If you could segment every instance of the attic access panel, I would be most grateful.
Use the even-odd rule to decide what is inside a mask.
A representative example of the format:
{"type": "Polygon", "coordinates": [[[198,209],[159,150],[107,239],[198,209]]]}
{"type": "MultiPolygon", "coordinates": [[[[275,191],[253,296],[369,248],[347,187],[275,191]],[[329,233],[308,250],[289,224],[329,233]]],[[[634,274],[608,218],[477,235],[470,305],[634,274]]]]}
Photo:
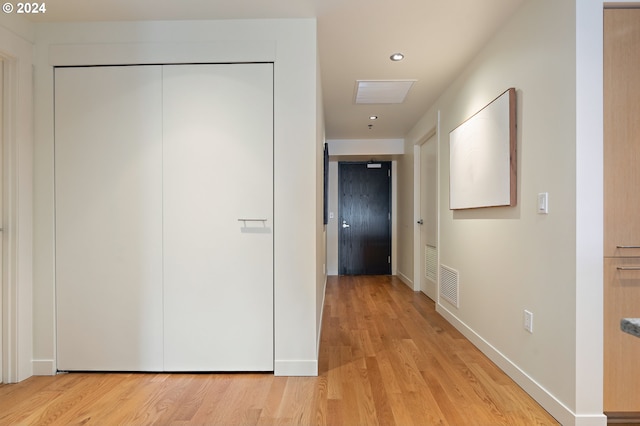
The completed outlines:
{"type": "Polygon", "coordinates": [[[356,83],[355,104],[399,104],[404,102],[409,91],[416,80],[358,80],[356,83]]]}

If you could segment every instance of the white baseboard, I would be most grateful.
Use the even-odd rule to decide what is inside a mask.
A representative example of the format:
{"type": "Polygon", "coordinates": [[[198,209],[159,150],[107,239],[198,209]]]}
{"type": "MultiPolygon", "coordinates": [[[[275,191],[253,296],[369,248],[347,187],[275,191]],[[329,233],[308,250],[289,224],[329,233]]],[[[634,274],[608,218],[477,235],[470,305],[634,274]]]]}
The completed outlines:
{"type": "Polygon", "coordinates": [[[307,376],[311,377],[318,376],[318,359],[314,360],[276,360],[274,367],[274,376],[307,376]]]}
{"type": "Polygon", "coordinates": [[[399,270],[397,273],[398,278],[413,290],[414,288],[413,281],[408,277],[401,272],[399,270]]]}
{"type": "Polygon", "coordinates": [[[56,374],[56,366],[54,360],[32,360],[33,376],[51,376],[56,374]]]}
{"type": "Polygon", "coordinates": [[[328,277],[329,276],[325,275],[324,288],[323,287],[322,297],[321,310],[319,318],[320,323],[317,326],[318,333],[317,331],[316,355],[316,359],[320,360],[319,359],[320,355],[320,349],[322,330],[322,326],[324,314],[324,307],[326,295],[326,289],[328,277]]]}
{"type": "Polygon", "coordinates": [[[510,377],[526,392],[557,420],[564,426],[606,426],[606,418],[605,414],[577,415],[499,351],[459,319],[443,305],[437,304],[436,310],[494,363],[510,377]]]}
{"type": "Polygon", "coordinates": [[[575,415],[575,422],[573,426],[607,426],[607,417],[603,414],[599,415],[596,414],[592,415],[575,415]]]}

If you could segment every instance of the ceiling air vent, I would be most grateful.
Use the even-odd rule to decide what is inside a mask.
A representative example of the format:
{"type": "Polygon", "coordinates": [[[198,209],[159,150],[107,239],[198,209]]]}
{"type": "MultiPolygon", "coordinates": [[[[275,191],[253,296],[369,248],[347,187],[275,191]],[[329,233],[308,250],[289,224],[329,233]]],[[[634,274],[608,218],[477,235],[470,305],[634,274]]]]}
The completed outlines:
{"type": "Polygon", "coordinates": [[[410,89],[416,80],[357,80],[356,85],[355,104],[398,104],[403,103],[410,89]]]}

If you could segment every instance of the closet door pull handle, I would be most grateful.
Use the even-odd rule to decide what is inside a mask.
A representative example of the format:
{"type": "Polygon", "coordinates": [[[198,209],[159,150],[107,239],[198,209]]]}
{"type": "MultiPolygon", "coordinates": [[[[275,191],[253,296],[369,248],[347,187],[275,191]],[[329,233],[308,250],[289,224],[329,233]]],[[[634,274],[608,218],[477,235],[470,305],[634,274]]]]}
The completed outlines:
{"type": "Polygon", "coordinates": [[[627,267],[623,266],[619,266],[618,265],[617,270],[624,271],[640,271],[640,266],[629,266],[627,267]]]}
{"type": "Polygon", "coordinates": [[[618,245],[617,248],[622,249],[640,249],[640,246],[628,246],[618,245]]]}
{"type": "Polygon", "coordinates": [[[238,221],[241,222],[265,222],[269,219],[250,218],[239,218],[238,221]]]}

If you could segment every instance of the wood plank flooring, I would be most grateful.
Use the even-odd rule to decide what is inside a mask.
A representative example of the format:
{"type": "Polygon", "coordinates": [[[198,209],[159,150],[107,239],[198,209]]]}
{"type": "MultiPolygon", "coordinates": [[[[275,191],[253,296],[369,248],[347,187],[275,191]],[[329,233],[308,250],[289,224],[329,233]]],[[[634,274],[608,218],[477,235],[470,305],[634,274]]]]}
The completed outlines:
{"type": "Polygon", "coordinates": [[[60,374],[54,377],[33,377],[17,384],[0,385],[0,425],[60,425],[81,424],[104,425],[470,425],[558,425],[556,421],[436,312],[432,301],[420,293],[415,293],[394,276],[370,277],[330,277],[327,286],[323,322],[318,377],[275,377],[270,374],[181,374],[81,373],[60,374]]]}

